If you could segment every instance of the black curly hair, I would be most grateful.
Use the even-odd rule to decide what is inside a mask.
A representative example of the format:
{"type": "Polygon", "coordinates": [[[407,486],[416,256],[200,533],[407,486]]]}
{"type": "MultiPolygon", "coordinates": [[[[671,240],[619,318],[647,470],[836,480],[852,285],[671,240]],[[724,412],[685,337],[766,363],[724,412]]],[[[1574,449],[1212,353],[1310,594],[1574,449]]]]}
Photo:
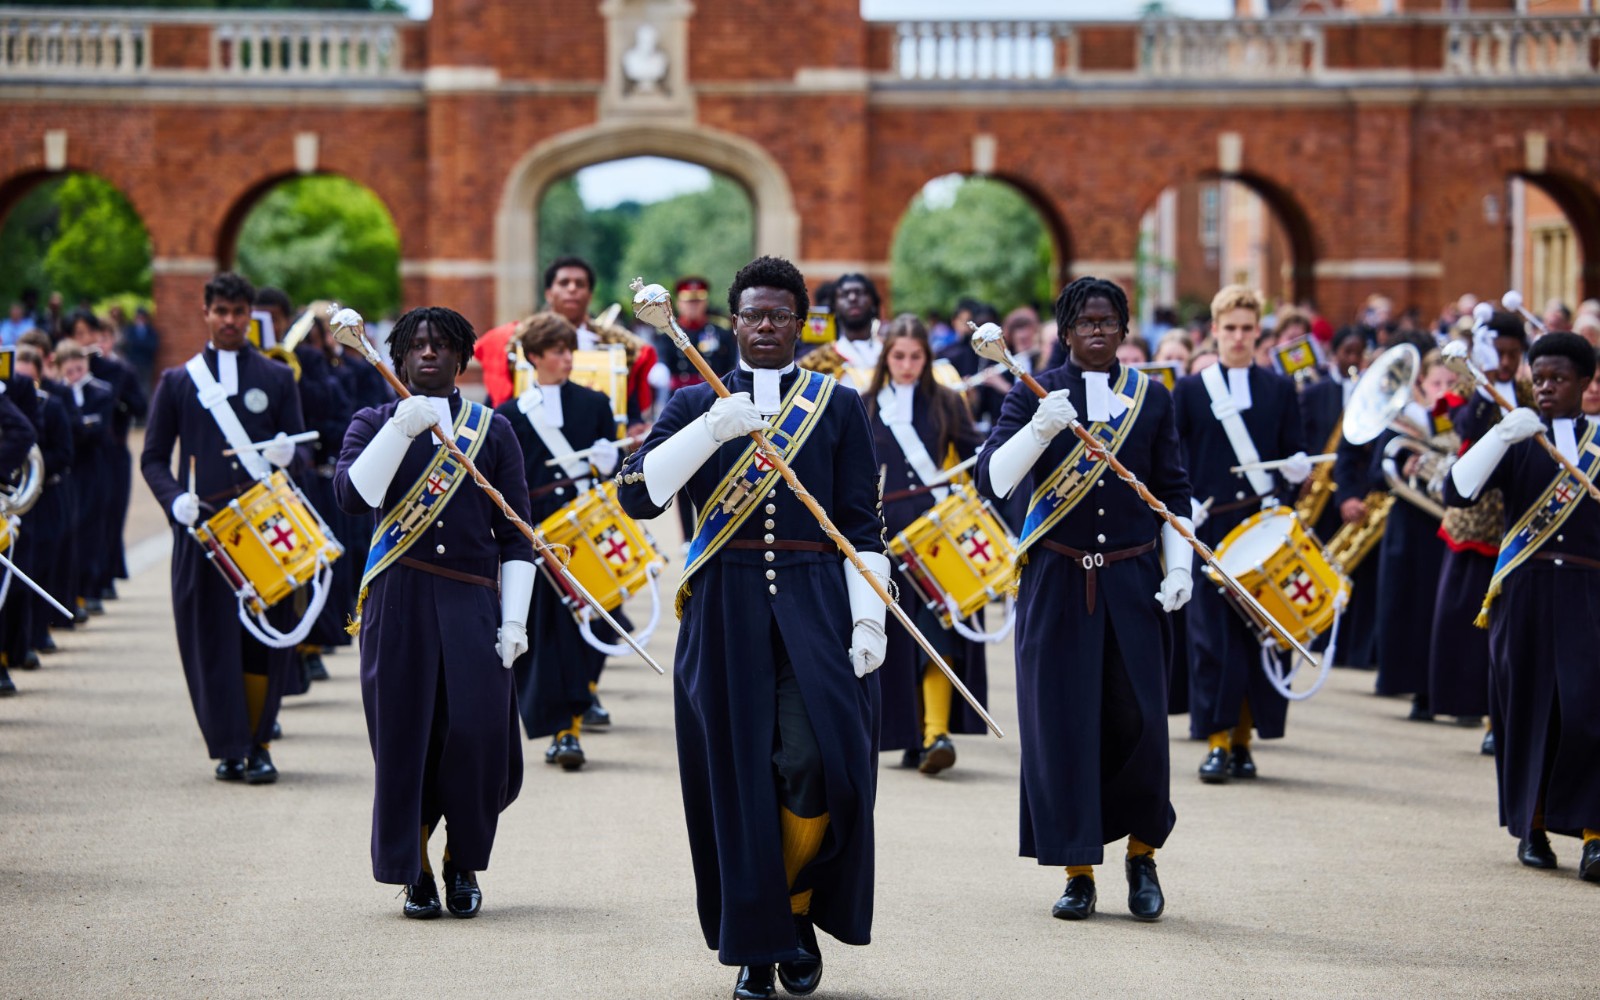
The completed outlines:
{"type": "Polygon", "coordinates": [[[395,323],[389,337],[390,358],[396,372],[404,372],[404,362],[420,325],[426,323],[435,334],[443,337],[456,352],[458,361],[458,374],[465,371],[472,357],[476,334],[471,324],[460,314],[446,307],[428,306],[413,309],[402,315],[395,323]]]}
{"type": "Polygon", "coordinates": [[[795,311],[802,320],[809,311],[810,303],[808,289],[804,278],[792,263],[782,258],[762,255],[740,269],[729,288],[728,299],[730,315],[737,316],[742,293],[749,288],[769,287],[787,291],[793,295],[795,302],[795,311]]]}
{"type": "Polygon", "coordinates": [[[204,304],[208,307],[218,300],[230,302],[243,302],[247,304],[255,304],[255,289],[248,280],[232,272],[220,272],[208,281],[204,287],[204,304]]]}
{"type": "Polygon", "coordinates": [[[1064,344],[1069,332],[1090,299],[1098,297],[1107,299],[1117,315],[1122,333],[1127,332],[1129,321],[1129,306],[1126,292],[1114,282],[1089,276],[1084,276],[1075,280],[1065,287],[1055,302],[1054,313],[1058,329],[1058,336],[1064,344]]]}
{"type": "Polygon", "coordinates": [[[1544,357],[1563,357],[1570,360],[1579,379],[1585,381],[1593,379],[1596,369],[1596,357],[1594,349],[1582,335],[1567,332],[1554,332],[1545,334],[1535,341],[1527,353],[1527,360],[1530,366],[1544,357]]]}
{"type": "Polygon", "coordinates": [[[1520,315],[1501,310],[1496,310],[1484,325],[1491,331],[1495,339],[1506,338],[1517,340],[1526,347],[1528,342],[1525,323],[1520,315]]]}

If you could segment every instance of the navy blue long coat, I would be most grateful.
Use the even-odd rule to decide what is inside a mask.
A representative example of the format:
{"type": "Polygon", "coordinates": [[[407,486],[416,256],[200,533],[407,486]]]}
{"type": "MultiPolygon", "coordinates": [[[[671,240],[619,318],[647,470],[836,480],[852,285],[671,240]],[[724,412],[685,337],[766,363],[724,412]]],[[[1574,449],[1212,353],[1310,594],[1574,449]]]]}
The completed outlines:
{"type": "MultiPolygon", "coordinates": [[[[1248,699],[1256,731],[1262,738],[1279,738],[1284,732],[1288,704],[1267,679],[1261,667],[1261,647],[1253,631],[1202,573],[1197,559],[1194,597],[1186,610],[1191,651],[1189,696],[1192,735],[1199,738],[1237,726],[1242,704],[1248,699]]],[[[1217,506],[1247,500],[1254,493],[1244,474],[1228,471],[1239,464],[1220,421],[1214,416],[1201,374],[1178,379],[1173,394],[1177,426],[1193,496],[1202,501],[1213,497],[1217,506]]],[[[1282,459],[1304,449],[1303,428],[1294,382],[1254,365],[1248,375],[1253,406],[1240,415],[1262,460],[1282,459]]],[[[1212,549],[1235,527],[1260,508],[1254,506],[1210,516],[1195,534],[1212,549]]],[[[1292,501],[1295,489],[1274,474],[1275,494],[1281,501],[1292,501]]]]}
{"type": "MultiPolygon", "coordinates": [[[[474,872],[487,868],[500,814],[519,794],[523,771],[512,672],[503,667],[495,646],[502,611],[496,587],[447,577],[397,561],[373,580],[363,605],[359,640],[363,702],[375,766],[372,854],[374,879],[387,884],[412,884],[420,877],[419,825],[435,826],[440,816],[425,813],[424,785],[436,789],[438,808],[447,824],[452,863],[474,872]],[[428,771],[430,741],[441,747],[435,770],[428,771]]],[[[460,483],[447,506],[410,546],[405,557],[449,573],[466,574],[497,585],[501,563],[533,560],[532,545],[469,478],[460,483]]],[[[391,482],[381,510],[370,507],[350,481],[348,469],[395,410],[397,402],[357,412],[344,439],[333,487],[338,503],[351,514],[366,512],[371,530],[402,499],[442,446],[431,433],[416,436],[391,482]]],[[[492,414],[487,439],[473,462],[523,520],[529,519],[521,455],[506,420],[492,414]]],[[[461,398],[458,391],[451,398],[452,417],[460,413],[461,398]]],[[[530,629],[530,645],[540,641],[530,629]]]]}
{"type": "MultiPolygon", "coordinates": [[[[1583,829],[1600,829],[1600,675],[1594,664],[1600,646],[1600,570],[1533,557],[1509,575],[1489,614],[1490,678],[1490,717],[1495,736],[1501,822],[1514,837],[1528,833],[1541,803],[1547,830],[1578,837],[1583,829]]],[[[1538,443],[1531,439],[1513,444],[1483,488],[1500,488],[1505,495],[1507,529],[1529,510],[1555,478],[1558,467],[1538,443]]],[[[1580,490],[1578,506],[1540,551],[1600,561],[1600,506],[1580,490]]],[[[1469,506],[1473,501],[1462,498],[1447,478],[1446,501],[1451,506],[1469,506]]],[[[1587,418],[1579,418],[1574,431],[1581,440],[1587,418]]]]}
{"type": "Polygon", "coordinates": [[[123,359],[96,354],[89,358],[91,373],[110,387],[114,402],[112,416],[112,442],[107,461],[107,481],[111,491],[106,504],[107,515],[101,536],[105,539],[107,576],[117,579],[127,579],[124,546],[124,532],[132,491],[132,458],[128,445],[129,433],[133,422],[147,417],[148,403],[141,380],[135,369],[123,359]]]}
{"type": "MultiPolygon", "coordinates": [[[[1094,611],[1087,611],[1088,575],[1075,560],[1035,542],[1021,571],[1016,638],[1017,686],[1021,751],[1021,854],[1054,866],[1096,864],[1103,860],[1103,845],[1131,834],[1157,848],[1164,843],[1176,819],[1170,801],[1167,723],[1167,670],[1172,629],[1156,598],[1163,577],[1161,548],[1098,568],[1094,611]]],[[[1159,538],[1162,520],[1108,468],[1077,506],[1042,538],[1079,551],[1104,554],[1139,547],[1159,538]]],[[[1140,412],[1116,455],[1171,511],[1187,514],[1192,498],[1179,447],[1172,399],[1161,383],[1151,380],[1140,412]]],[[[990,465],[995,449],[1028,426],[1040,402],[1030,389],[1019,384],[1008,393],[999,420],[983,447],[978,467],[979,488],[993,495],[990,465]]],[[[1083,369],[1070,362],[1036,376],[1047,392],[1065,388],[1081,415],[1088,411],[1083,369]]],[[[1063,462],[1079,440],[1069,429],[1056,437],[1019,489],[1031,491],[1063,462]]],[[[1120,377],[1121,366],[1114,363],[1109,376],[1113,387],[1120,377]]]]}
{"type": "MultiPolygon", "coordinates": [[[[191,457],[196,462],[196,491],[201,499],[201,522],[256,483],[236,459],[221,454],[229,445],[210,413],[200,404],[188,372],[181,366],[163,371],[153,396],[140,465],[144,479],[169,519],[174,537],[171,565],[171,587],[178,646],[197,720],[212,758],[245,758],[256,745],[267,744],[295,652],[266,647],[248,634],[238,620],[236,595],[184,526],[170,520],[172,502],[187,489],[191,457]],[[242,674],[247,659],[269,678],[266,702],[255,730],[250,729],[242,674]],[[174,475],[171,456],[176,445],[181,478],[174,475]]],[[[238,392],[228,401],[252,441],[265,441],[279,433],[296,434],[304,427],[292,371],[248,346],[238,352],[238,392]],[[253,413],[242,400],[254,388],[265,392],[268,406],[262,413],[253,413]]],[[[293,626],[293,615],[284,602],[269,611],[268,618],[279,630],[293,626]]],[[[215,378],[218,363],[214,348],[204,348],[206,364],[215,378]]]]}
{"type": "MultiPolygon", "coordinates": [[[[528,621],[530,633],[540,638],[514,665],[520,711],[529,739],[550,736],[570,726],[573,715],[581,715],[592,701],[588,684],[597,677],[605,656],[584,641],[571,612],[563,603],[554,585],[541,573],[535,584],[528,621]]],[[[534,526],[574,500],[584,487],[565,481],[571,478],[561,466],[545,466],[551,455],[514,398],[495,410],[508,421],[520,449],[534,526]]],[[[608,395],[568,381],[560,387],[563,424],[561,431],[575,450],[586,448],[599,439],[612,440],[615,435],[615,420],[608,395]]],[[[606,631],[596,631],[596,637],[606,637],[606,631]]],[[[603,630],[603,621],[593,624],[603,630]]]]}
{"type": "MultiPolygon", "coordinates": [[[[817,926],[850,945],[869,943],[873,907],[875,794],[879,683],[876,673],[856,679],[848,655],[853,625],[839,553],[724,550],[692,577],[679,631],[674,672],[675,713],[680,773],[702,931],[725,965],[785,962],[798,954],[782,855],[778,792],[772,758],[776,729],[774,636],[789,654],[823,759],[829,827],[821,852],[808,869],[814,889],[810,913],[817,926]]],[[[858,551],[883,552],[885,547],[878,512],[878,467],[866,414],[858,394],[841,386],[834,391],[809,440],[791,464],[800,481],[858,551]]],[[[816,521],[782,482],[778,482],[734,538],[759,542],[769,530],[778,540],[828,543],[816,521]]],[[[709,385],[696,385],[675,393],[641,449],[625,463],[624,472],[638,472],[643,454],[708,410],[715,397],[709,385]]],[[[748,443],[742,438],[724,444],[690,479],[685,489],[701,510],[748,443]]],[[[622,507],[636,519],[660,516],[642,481],[620,488],[622,507]]],[[[752,392],[752,376],[742,371],[722,377],[731,392],[752,392]]],[[[786,394],[798,374],[789,373],[780,384],[786,394]]]]}
{"type": "MultiPolygon", "coordinates": [[[[51,556],[36,563],[35,580],[63,605],[70,609],[76,597],[70,543],[74,533],[75,509],[71,477],[74,458],[74,441],[67,409],[56,394],[42,389],[37,394],[39,441],[44,462],[45,485],[38,501],[25,517],[25,529],[42,552],[51,556]]],[[[42,646],[50,628],[71,625],[71,619],[64,619],[40,597],[33,595],[32,630],[35,647],[42,646]]]]}
{"type": "MultiPolygon", "coordinates": [[[[115,552],[108,547],[106,525],[115,515],[116,442],[113,430],[115,399],[110,385],[91,376],[76,388],[81,393],[74,430],[77,468],[75,478],[75,532],[80,542],[76,549],[77,587],[79,596],[99,597],[103,588],[111,583],[115,552]]],[[[73,386],[65,390],[76,399],[73,386]]]]}
{"type": "MultiPolygon", "coordinates": [[[[44,424],[38,395],[31,381],[17,379],[8,383],[6,393],[0,396],[0,480],[8,481],[24,467],[29,452],[35,443],[43,444],[44,424]]],[[[0,606],[0,648],[11,665],[18,666],[33,646],[35,610],[33,596],[25,585],[12,578],[6,602],[0,606]]],[[[19,570],[37,581],[39,577],[39,553],[44,551],[25,522],[5,554],[19,570]]],[[[0,577],[4,577],[8,571],[0,569],[0,577]]]]}
{"type": "MultiPolygon", "coordinates": [[[[1378,629],[1379,549],[1376,545],[1349,576],[1352,584],[1351,600],[1342,617],[1336,653],[1339,665],[1365,669],[1373,668],[1377,665],[1378,629]]],[[[1374,444],[1370,442],[1357,446],[1341,436],[1333,476],[1337,487],[1331,506],[1337,509],[1350,499],[1364,500],[1372,491],[1387,491],[1387,486],[1374,459],[1374,444]]],[[[1333,539],[1331,533],[1324,541],[1333,539]]]]}
{"type": "MultiPolygon", "coordinates": [[[[883,750],[921,749],[924,741],[921,684],[928,657],[903,626],[890,619],[885,662],[879,672],[883,700],[880,743],[883,750]]],[[[898,574],[900,604],[928,638],[941,648],[947,663],[979,701],[987,703],[987,674],[984,645],[963,639],[952,630],[943,630],[907,578],[898,574]]],[[[933,402],[918,390],[912,413],[913,427],[936,466],[941,465],[952,447],[961,461],[972,456],[983,441],[974,430],[964,402],[957,397],[949,411],[956,418],[941,440],[932,411],[933,402]]],[[[875,449],[885,475],[885,497],[923,485],[900,448],[899,443],[875,406],[870,407],[875,449]]],[[[886,500],[883,511],[887,535],[891,538],[917,520],[939,501],[931,491],[896,500],[886,500]]],[[[959,694],[953,697],[949,728],[952,733],[967,734],[986,732],[985,723],[959,694]]],[[[937,393],[955,396],[952,390],[935,385],[937,393]]]]}

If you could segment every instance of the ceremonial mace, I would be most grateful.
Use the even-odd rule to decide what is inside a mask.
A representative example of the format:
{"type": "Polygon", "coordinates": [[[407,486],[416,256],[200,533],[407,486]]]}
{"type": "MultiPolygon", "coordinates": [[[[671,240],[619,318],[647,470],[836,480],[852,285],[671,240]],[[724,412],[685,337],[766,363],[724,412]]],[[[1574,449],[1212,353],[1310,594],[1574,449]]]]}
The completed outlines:
{"type": "MultiPolygon", "coordinates": [[[[1275,635],[1312,664],[1318,663],[1317,659],[1276,621],[1243,586],[1223,569],[1212,550],[1202,542],[1135,476],[1093,435],[1075,419],[1068,425],[1096,459],[1106,462],[1121,480],[1130,486],[1147,505],[1177,531],[1232,593],[1243,602],[1275,635]]],[[[972,347],[979,356],[1004,365],[1040,399],[1047,397],[1047,391],[1029,374],[1022,371],[1007,351],[1001,330],[997,325],[990,323],[979,327],[973,325],[972,347]]]]}
{"type": "MultiPolygon", "coordinates": [[[[470,474],[475,482],[534,546],[548,565],[553,565],[569,587],[597,613],[660,676],[666,672],[612,617],[574,576],[552,546],[544,540],[512,509],[499,491],[485,478],[468,457],[461,452],[446,429],[439,423],[433,423],[432,430],[434,435],[470,474]]],[[[335,303],[328,307],[333,336],[340,343],[361,353],[366,360],[378,370],[402,400],[412,395],[393,372],[382,361],[364,333],[364,320],[354,309],[340,309],[335,303]]]]}
{"type": "MultiPolygon", "coordinates": [[[[879,579],[866,567],[855,548],[838,530],[829,516],[800,482],[791,468],[762,431],[753,431],[748,435],[780,473],[788,486],[817,521],[823,531],[869,584],[878,597],[985,723],[997,738],[1003,738],[1004,733],[924,635],[920,631],[879,579]]],[[[720,398],[730,396],[729,390],[699,352],[688,334],[678,325],[672,312],[669,295],[665,288],[657,284],[645,285],[641,278],[635,278],[630,286],[635,293],[633,302],[636,317],[670,337],[720,398]]]]}

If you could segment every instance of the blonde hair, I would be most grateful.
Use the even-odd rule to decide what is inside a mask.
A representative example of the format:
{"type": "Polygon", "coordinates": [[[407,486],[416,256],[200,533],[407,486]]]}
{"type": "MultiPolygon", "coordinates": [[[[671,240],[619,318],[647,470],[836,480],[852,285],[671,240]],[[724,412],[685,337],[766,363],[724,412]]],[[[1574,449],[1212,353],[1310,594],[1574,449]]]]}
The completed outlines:
{"type": "Polygon", "coordinates": [[[1254,313],[1259,320],[1262,312],[1262,293],[1241,284],[1232,284],[1222,288],[1212,300],[1210,312],[1213,321],[1226,313],[1235,309],[1245,309],[1254,313]]]}
{"type": "Polygon", "coordinates": [[[54,355],[55,362],[59,365],[74,360],[85,360],[89,357],[83,346],[72,340],[63,340],[56,348],[54,355]]]}

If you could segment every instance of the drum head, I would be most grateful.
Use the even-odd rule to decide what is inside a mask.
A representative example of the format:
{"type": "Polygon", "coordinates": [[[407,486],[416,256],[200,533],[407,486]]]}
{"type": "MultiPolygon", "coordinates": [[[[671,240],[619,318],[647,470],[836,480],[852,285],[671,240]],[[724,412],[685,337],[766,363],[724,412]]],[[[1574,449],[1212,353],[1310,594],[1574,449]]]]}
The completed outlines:
{"type": "Polygon", "coordinates": [[[1222,552],[1217,553],[1220,564],[1229,575],[1237,578],[1259,566],[1264,566],[1275,552],[1285,545],[1292,532],[1293,518],[1291,513],[1269,512],[1231,541],[1222,552]]]}

